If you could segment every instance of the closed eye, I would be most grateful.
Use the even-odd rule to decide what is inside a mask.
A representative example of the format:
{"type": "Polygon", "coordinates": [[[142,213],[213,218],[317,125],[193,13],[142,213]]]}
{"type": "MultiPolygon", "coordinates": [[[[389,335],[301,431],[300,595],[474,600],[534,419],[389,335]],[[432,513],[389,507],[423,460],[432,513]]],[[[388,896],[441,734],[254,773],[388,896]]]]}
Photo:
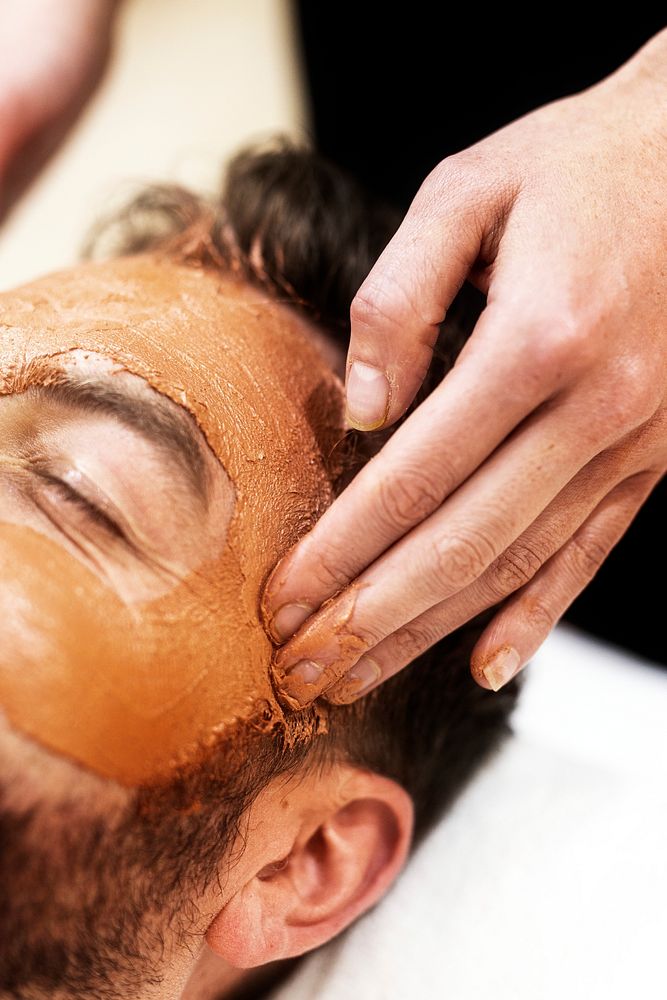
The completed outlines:
{"type": "Polygon", "coordinates": [[[32,501],[54,526],[62,534],[99,570],[103,571],[108,562],[103,557],[120,558],[121,554],[128,554],[164,579],[176,582],[180,578],[168,564],[151,553],[137,541],[131,528],[124,529],[124,518],[120,512],[114,517],[115,506],[96,485],[76,470],[69,467],[59,476],[41,464],[33,467],[33,484],[29,491],[32,501]],[[78,489],[65,478],[71,475],[83,484],[83,489],[78,489]],[[84,489],[100,496],[100,503],[85,493],[84,489]],[[118,545],[121,551],[114,551],[118,545]]]}
{"type": "Polygon", "coordinates": [[[84,512],[90,519],[113,535],[125,539],[125,534],[122,529],[112,517],[93,502],[77,491],[68,483],[48,473],[40,473],[40,477],[58,492],[60,496],[64,501],[73,505],[84,512]]]}
{"type": "Polygon", "coordinates": [[[102,387],[111,411],[97,405],[99,401],[88,380],[75,383],[84,395],[60,397],[41,387],[0,396],[0,522],[23,524],[58,543],[128,602],[151,599],[167,592],[220,551],[234,506],[234,488],[195,424],[188,426],[189,415],[124,372],[115,379],[105,379],[102,387]],[[183,432],[176,447],[164,420],[154,421],[155,413],[170,413],[183,432]],[[181,459],[186,448],[200,459],[186,467],[181,459]],[[127,400],[133,405],[128,421],[120,411],[127,400]]]}
{"type": "MultiPolygon", "coordinates": [[[[107,541],[124,543],[136,553],[136,547],[132,542],[120,523],[120,518],[114,517],[112,504],[103,497],[104,506],[74,487],[65,477],[72,474],[73,470],[66,471],[63,477],[50,471],[43,461],[37,462],[31,462],[34,479],[30,494],[34,503],[59,531],[63,532],[78,545],[78,540],[74,535],[89,537],[91,533],[91,527],[104,533],[107,541]]],[[[83,478],[79,473],[75,473],[83,483],[83,478]]]]}

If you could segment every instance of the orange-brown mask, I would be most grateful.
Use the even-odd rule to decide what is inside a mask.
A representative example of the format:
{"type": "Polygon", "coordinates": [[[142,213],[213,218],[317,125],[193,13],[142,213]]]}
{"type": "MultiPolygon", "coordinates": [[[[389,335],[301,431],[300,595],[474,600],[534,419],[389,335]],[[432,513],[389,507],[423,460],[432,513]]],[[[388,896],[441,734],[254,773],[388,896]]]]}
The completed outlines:
{"type": "MultiPolygon", "coordinates": [[[[270,682],[271,646],[259,621],[258,598],[263,581],[275,561],[315,520],[332,499],[330,455],[343,432],[342,387],[312,337],[310,327],[287,308],[237,280],[156,257],[146,256],[81,266],[0,296],[0,611],[4,628],[0,651],[0,704],[13,727],[102,775],[130,786],[166,778],[177,765],[191,761],[236,720],[267,726],[283,716],[270,682]],[[155,587],[148,567],[137,586],[122,583],[132,577],[131,555],[117,573],[72,535],[62,537],[56,514],[43,529],[41,508],[33,517],[32,479],[46,476],[48,488],[67,489],[83,472],[61,458],[57,475],[42,468],[45,457],[25,444],[37,434],[55,441],[70,432],[50,417],[49,387],[59,386],[64,374],[102,364],[104,379],[125,389],[133,375],[192,414],[219,477],[211,522],[191,544],[188,525],[198,523],[180,488],[174,487],[171,539],[155,541],[155,587]],[[20,414],[9,409],[19,398],[29,400],[20,414]]],[[[144,447],[135,434],[125,453],[119,437],[107,463],[100,444],[94,460],[108,470],[119,460],[135,505],[130,533],[151,534],[151,476],[131,449],[144,447]]],[[[170,504],[161,485],[160,504],[170,504]]]]}

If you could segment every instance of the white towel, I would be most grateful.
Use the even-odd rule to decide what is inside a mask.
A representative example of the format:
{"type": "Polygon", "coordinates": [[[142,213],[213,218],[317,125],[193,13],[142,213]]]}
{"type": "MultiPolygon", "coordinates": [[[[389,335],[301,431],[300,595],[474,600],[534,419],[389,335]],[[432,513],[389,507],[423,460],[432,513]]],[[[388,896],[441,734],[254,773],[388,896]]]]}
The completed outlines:
{"type": "Polygon", "coordinates": [[[375,910],[337,940],[303,960],[290,980],[273,994],[274,1000],[428,1000],[435,997],[459,1000],[619,1000],[667,996],[664,966],[667,926],[667,672],[588,639],[567,627],[556,631],[534,662],[515,721],[516,733],[474,781],[413,858],[394,889],[375,910]]]}

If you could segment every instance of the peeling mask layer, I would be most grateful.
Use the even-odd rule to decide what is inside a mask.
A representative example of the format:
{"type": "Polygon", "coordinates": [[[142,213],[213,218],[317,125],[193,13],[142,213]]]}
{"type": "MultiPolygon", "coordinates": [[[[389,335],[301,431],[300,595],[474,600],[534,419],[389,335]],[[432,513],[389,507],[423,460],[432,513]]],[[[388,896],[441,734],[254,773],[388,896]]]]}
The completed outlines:
{"type": "Polygon", "coordinates": [[[74,350],[96,352],[141,379],[191,412],[234,486],[235,506],[222,553],[197,568],[167,593],[152,601],[128,602],[62,546],[22,523],[0,523],[0,610],[8,628],[0,650],[0,703],[12,725],[41,743],[122,784],[135,785],[164,779],[179,765],[192,762],[234,722],[268,726],[283,716],[270,682],[271,646],[259,621],[257,595],[274,562],[311,525],[332,499],[329,457],[343,430],[342,389],[315,345],[305,321],[243,283],[153,257],[137,257],[72,269],[0,296],[0,394],[15,393],[45,383],[74,350]]]}

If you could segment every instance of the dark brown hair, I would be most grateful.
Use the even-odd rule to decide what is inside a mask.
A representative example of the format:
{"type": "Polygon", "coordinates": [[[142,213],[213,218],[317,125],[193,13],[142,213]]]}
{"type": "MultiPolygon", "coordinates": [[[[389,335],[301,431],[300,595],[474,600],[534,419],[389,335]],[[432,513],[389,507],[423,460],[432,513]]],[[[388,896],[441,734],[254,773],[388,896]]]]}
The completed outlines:
{"type": "MultiPolygon", "coordinates": [[[[19,813],[0,803],[0,883],[9,899],[0,913],[0,988],[6,996],[28,998],[53,995],[59,988],[65,996],[128,997],[142,984],[159,981],[162,928],[168,923],[186,937],[191,925],[187,902],[195,885],[200,889],[220,874],[220,863],[239,831],[239,822],[249,803],[272,778],[340,760],[392,777],[412,795],[416,816],[414,844],[418,843],[491,751],[509,731],[508,718],[518,694],[516,681],[495,695],[478,687],[469,673],[469,656],[483,624],[480,618],[434,645],[408,668],[353,705],[327,707],[327,726],[305,741],[317,709],[292,714],[285,727],[266,732],[245,727],[242,737],[249,749],[244,766],[231,775],[223,741],[204,766],[181,773],[168,786],[141,789],[122,812],[99,817],[74,816],[66,809],[45,818],[38,803],[19,813]],[[51,832],[46,842],[39,834],[45,821],[51,832]],[[67,886],[79,885],[73,901],[67,886]]],[[[199,267],[232,269],[313,318],[345,347],[349,336],[349,308],[354,294],[400,221],[396,212],[368,196],[351,177],[312,151],[281,143],[240,153],[230,164],[221,197],[208,201],[175,187],[151,188],[94,233],[94,253],[158,251],[199,267]]],[[[478,304],[472,291],[464,289],[444,326],[428,384],[443,377],[475,320],[478,304]]],[[[353,450],[359,465],[369,445],[376,450],[383,436],[365,436],[353,450]]]]}

